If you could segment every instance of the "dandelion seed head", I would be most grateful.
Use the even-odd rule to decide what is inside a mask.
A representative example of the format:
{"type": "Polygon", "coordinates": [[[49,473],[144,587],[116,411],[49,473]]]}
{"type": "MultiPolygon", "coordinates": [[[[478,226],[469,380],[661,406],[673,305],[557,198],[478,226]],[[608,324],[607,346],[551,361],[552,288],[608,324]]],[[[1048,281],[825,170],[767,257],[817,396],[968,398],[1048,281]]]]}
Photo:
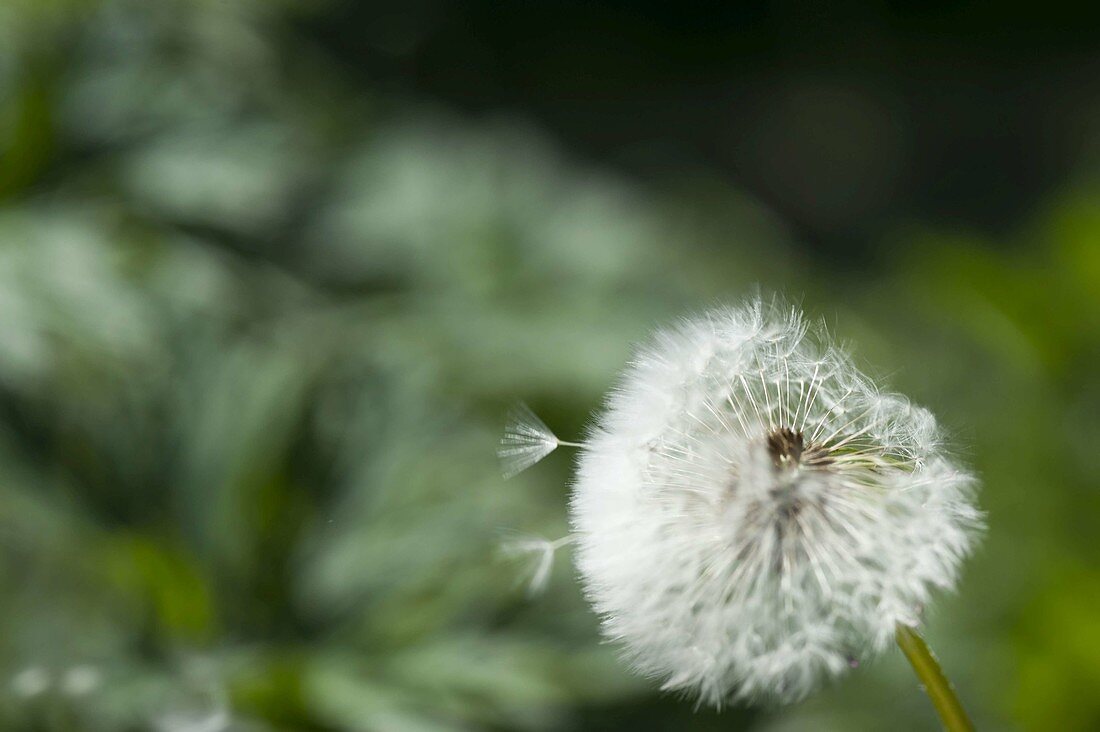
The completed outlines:
{"type": "Polygon", "coordinates": [[[936,588],[950,589],[983,521],[973,503],[974,479],[945,453],[933,415],[902,397],[879,390],[828,337],[822,326],[809,324],[796,309],[755,299],[740,307],[713,311],[657,333],[626,369],[581,452],[571,509],[580,573],[608,638],[616,640],[639,671],[662,680],[664,688],[689,693],[714,706],[750,697],[793,702],[885,647],[898,623],[917,624],[919,610],[936,588]]]}

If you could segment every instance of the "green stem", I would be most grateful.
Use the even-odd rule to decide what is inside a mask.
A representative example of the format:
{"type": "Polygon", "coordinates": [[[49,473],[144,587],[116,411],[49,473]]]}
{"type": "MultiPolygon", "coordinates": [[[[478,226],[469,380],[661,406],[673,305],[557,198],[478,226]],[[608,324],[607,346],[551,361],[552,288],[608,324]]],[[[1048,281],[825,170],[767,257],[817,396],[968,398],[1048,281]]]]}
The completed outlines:
{"type": "Polygon", "coordinates": [[[896,629],[896,641],[913,667],[924,689],[931,700],[947,732],[973,732],[974,727],[955,693],[952,685],[943,672],[936,658],[923,639],[914,628],[899,624],[896,629]]]}

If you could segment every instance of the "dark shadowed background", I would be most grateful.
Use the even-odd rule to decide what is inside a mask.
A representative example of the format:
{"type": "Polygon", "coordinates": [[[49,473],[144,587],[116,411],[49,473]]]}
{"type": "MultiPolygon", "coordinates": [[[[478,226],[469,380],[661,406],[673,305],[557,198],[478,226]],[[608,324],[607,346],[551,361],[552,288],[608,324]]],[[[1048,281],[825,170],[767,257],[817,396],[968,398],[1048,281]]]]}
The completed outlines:
{"type": "Polygon", "coordinates": [[[937,413],[982,479],[990,532],[955,593],[928,610],[927,633],[981,729],[1090,730],[1100,728],[1100,479],[1100,21],[1067,4],[778,3],[708,7],[689,3],[450,1],[10,0],[0,5],[0,727],[15,730],[372,730],[926,730],[937,721],[900,654],[890,653],[795,707],[700,710],[630,675],[602,642],[564,554],[543,597],[525,597],[525,568],[496,550],[510,531],[563,535],[571,457],[562,453],[505,484],[493,458],[505,407],[524,398],[566,439],[578,436],[638,340],[654,326],[762,287],[791,295],[854,347],[859,363],[937,413]]]}

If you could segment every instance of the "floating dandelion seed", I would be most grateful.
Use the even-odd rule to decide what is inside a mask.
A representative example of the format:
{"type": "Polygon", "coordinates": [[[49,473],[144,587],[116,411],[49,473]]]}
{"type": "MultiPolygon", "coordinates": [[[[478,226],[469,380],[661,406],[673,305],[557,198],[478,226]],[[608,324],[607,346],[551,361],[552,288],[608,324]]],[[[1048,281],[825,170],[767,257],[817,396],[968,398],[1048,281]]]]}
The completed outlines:
{"type": "Polygon", "coordinates": [[[528,585],[528,594],[532,597],[543,592],[548,585],[555,555],[558,549],[573,542],[573,537],[568,535],[554,540],[549,540],[539,536],[531,535],[516,535],[502,542],[502,550],[507,556],[530,558],[532,562],[531,576],[528,585]]]}
{"type": "MultiPolygon", "coordinates": [[[[570,508],[581,578],[608,637],[619,643],[638,670],[662,681],[663,688],[688,693],[718,707],[733,700],[763,698],[786,703],[803,698],[829,677],[841,674],[885,647],[901,628],[918,625],[920,609],[936,588],[950,589],[983,521],[972,501],[975,479],[945,454],[933,415],[900,396],[880,391],[818,327],[811,327],[796,310],[756,299],[739,308],[716,310],[657,333],[626,369],[582,448],[570,508]]],[[[529,466],[562,443],[528,410],[524,426],[511,428],[511,473],[529,466]]]]}
{"type": "Polygon", "coordinates": [[[538,416],[525,403],[519,403],[510,409],[498,452],[504,477],[509,478],[525,470],[541,460],[560,446],[581,447],[579,443],[566,442],[560,441],[538,416]]]}

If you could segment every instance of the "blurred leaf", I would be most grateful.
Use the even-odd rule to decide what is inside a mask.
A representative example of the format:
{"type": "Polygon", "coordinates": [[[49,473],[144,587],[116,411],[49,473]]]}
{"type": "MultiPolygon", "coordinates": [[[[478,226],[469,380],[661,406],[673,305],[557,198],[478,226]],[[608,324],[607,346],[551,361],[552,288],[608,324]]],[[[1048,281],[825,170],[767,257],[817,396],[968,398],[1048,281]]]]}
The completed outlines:
{"type": "Polygon", "coordinates": [[[152,537],[118,533],[106,538],[98,561],[102,562],[102,570],[112,585],[120,591],[149,603],[155,632],[164,634],[170,639],[186,642],[202,642],[210,639],[215,629],[214,614],[209,589],[196,564],[179,551],[169,549],[152,537]]]}

